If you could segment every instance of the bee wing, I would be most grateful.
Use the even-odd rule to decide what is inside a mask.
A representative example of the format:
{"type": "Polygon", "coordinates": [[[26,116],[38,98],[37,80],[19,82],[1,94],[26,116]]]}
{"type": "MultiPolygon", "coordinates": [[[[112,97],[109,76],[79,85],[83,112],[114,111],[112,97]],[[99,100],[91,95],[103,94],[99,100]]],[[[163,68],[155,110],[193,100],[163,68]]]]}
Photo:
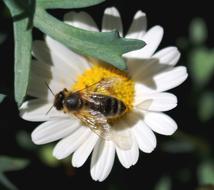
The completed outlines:
{"type": "Polygon", "coordinates": [[[121,82],[121,79],[116,77],[111,77],[113,78],[108,78],[102,79],[98,84],[97,82],[96,88],[98,89],[102,89],[103,88],[107,90],[108,90],[117,83],[121,82]]]}
{"type": "Polygon", "coordinates": [[[88,86],[85,88],[78,91],[79,92],[82,94],[86,93],[90,94],[90,93],[94,92],[94,93],[99,91],[99,92],[103,90],[104,91],[110,91],[113,86],[117,83],[121,82],[121,79],[117,77],[112,77],[110,78],[105,78],[89,86],[88,86]]]}
{"type": "Polygon", "coordinates": [[[77,117],[84,123],[94,132],[102,138],[106,140],[110,140],[110,134],[111,128],[107,121],[106,117],[101,113],[93,110],[83,110],[81,111],[73,114],[77,117]]]}
{"type": "Polygon", "coordinates": [[[92,131],[105,140],[111,140],[120,148],[124,150],[129,150],[132,146],[132,136],[130,130],[131,129],[125,128],[121,128],[121,126],[123,127],[125,123],[121,122],[120,122],[117,124],[119,127],[112,126],[108,124],[106,117],[101,113],[93,110],[84,110],[73,114],[77,117],[91,129],[92,131]]]}

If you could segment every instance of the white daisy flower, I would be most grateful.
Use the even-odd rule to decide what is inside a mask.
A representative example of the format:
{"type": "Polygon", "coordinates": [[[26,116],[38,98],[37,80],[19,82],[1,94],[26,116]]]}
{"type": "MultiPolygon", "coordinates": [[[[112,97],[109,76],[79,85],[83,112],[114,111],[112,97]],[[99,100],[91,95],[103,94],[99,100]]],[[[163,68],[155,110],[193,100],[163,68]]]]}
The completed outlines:
{"type": "MultiPolygon", "coordinates": [[[[45,121],[35,129],[32,134],[32,139],[35,144],[44,144],[59,140],[53,151],[53,155],[58,159],[63,159],[72,154],[72,165],[75,167],[81,167],[92,153],[91,166],[90,172],[93,179],[99,181],[105,180],[112,168],[116,153],[121,164],[126,168],[136,164],[138,160],[140,150],[146,153],[152,152],[156,146],[156,138],[154,132],[164,135],[171,135],[176,131],[177,127],[175,121],[163,112],[173,109],[177,104],[177,99],[174,94],[163,92],[173,88],[184,82],[187,77],[187,72],[184,66],[175,66],[179,59],[180,54],[176,47],[167,47],[155,53],[162,39],[163,33],[163,28],[159,26],[155,26],[147,31],[146,29],[147,25],[146,16],[142,11],[138,11],[135,15],[132,24],[125,37],[143,40],[147,45],[142,49],[125,54],[128,66],[128,74],[109,66],[104,66],[97,60],[86,58],[73,52],[58,42],[46,35],[45,41],[35,41],[33,45],[33,54],[36,59],[32,61],[32,65],[28,93],[29,95],[37,98],[24,102],[20,109],[22,118],[31,121],[45,121]],[[96,134],[86,126],[77,118],[70,114],[66,114],[53,108],[47,115],[46,113],[53,104],[54,97],[45,84],[46,81],[55,94],[66,88],[73,91],[78,90],[99,81],[103,78],[110,78],[115,76],[123,82],[116,84],[115,89],[116,97],[124,102],[127,107],[127,113],[122,117],[115,121],[111,121],[112,128],[125,127],[120,132],[121,135],[129,133],[132,140],[131,148],[127,149],[123,149],[117,145],[114,141],[109,140],[105,140],[96,134]]],[[[70,12],[64,16],[65,22],[76,27],[97,32],[98,28],[93,20],[87,13],[83,12],[78,13],[70,12]]],[[[116,8],[109,8],[105,10],[102,23],[102,31],[109,31],[117,29],[122,37],[123,31],[122,23],[119,12],[116,8]]]]}

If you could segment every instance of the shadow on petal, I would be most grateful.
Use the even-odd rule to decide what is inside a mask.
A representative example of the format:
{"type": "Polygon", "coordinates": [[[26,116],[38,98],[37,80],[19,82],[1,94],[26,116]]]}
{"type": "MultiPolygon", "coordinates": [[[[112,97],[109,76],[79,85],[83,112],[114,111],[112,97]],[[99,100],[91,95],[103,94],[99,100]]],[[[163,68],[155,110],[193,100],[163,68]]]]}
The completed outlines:
{"type": "Polygon", "coordinates": [[[153,58],[149,59],[128,59],[127,61],[128,65],[128,69],[131,76],[133,80],[142,84],[152,89],[157,89],[157,85],[154,79],[154,77],[158,74],[168,71],[173,68],[172,66],[165,63],[161,63],[159,59],[153,58]]]}

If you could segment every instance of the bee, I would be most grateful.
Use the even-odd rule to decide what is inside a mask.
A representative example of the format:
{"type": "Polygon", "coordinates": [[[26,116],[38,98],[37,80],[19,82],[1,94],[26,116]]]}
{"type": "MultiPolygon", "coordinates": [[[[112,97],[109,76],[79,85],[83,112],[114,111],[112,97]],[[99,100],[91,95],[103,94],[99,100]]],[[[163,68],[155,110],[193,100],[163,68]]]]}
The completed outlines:
{"type": "Polygon", "coordinates": [[[73,92],[65,88],[61,91],[56,94],[55,97],[53,106],[59,111],[63,111],[65,113],[70,113],[78,118],[88,127],[94,132],[102,138],[106,140],[113,140],[120,148],[125,149],[130,149],[131,145],[130,141],[131,141],[130,135],[128,132],[120,133],[120,129],[114,129],[108,122],[109,119],[114,119],[119,117],[126,113],[127,107],[125,103],[114,96],[114,93],[112,89],[113,85],[121,81],[117,78],[105,78],[96,83],[93,84],[83,89],[73,92]],[[99,91],[101,89],[104,91],[108,91],[110,95],[107,95],[99,91]]]}

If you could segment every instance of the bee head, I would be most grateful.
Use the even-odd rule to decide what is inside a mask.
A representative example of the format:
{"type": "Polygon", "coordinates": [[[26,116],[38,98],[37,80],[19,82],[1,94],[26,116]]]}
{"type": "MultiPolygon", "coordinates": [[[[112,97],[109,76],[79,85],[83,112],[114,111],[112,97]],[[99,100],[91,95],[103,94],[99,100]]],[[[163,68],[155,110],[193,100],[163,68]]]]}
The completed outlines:
{"type": "Polygon", "coordinates": [[[65,98],[65,94],[64,91],[60,91],[59,93],[55,95],[54,106],[57,110],[62,110],[63,108],[63,103],[65,98]]]}
{"type": "Polygon", "coordinates": [[[69,110],[74,111],[78,110],[82,105],[82,103],[81,98],[79,93],[73,93],[67,97],[64,102],[65,105],[69,110]]]}

